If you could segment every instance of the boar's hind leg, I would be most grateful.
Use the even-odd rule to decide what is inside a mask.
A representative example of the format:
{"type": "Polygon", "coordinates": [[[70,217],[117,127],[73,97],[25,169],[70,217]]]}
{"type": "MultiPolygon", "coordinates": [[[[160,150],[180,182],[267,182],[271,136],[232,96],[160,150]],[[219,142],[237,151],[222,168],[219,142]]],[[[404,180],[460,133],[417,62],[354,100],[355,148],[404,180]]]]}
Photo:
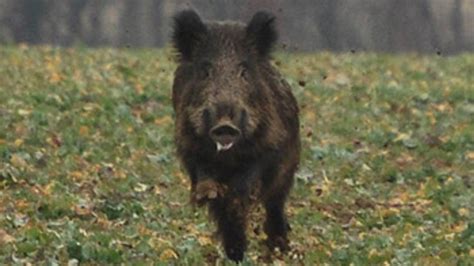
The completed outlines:
{"type": "Polygon", "coordinates": [[[290,228],[284,211],[284,207],[288,192],[288,188],[284,187],[279,191],[271,195],[265,199],[264,204],[266,212],[266,219],[264,227],[265,232],[268,238],[267,243],[268,247],[272,250],[277,247],[283,252],[287,251],[289,248],[289,242],[287,236],[288,232],[290,228]]]}
{"type": "Polygon", "coordinates": [[[222,239],[225,252],[229,259],[238,262],[243,260],[244,253],[247,245],[247,241],[245,233],[247,207],[240,199],[236,198],[225,197],[211,202],[209,206],[211,214],[217,223],[218,229],[218,233],[222,239]]]}

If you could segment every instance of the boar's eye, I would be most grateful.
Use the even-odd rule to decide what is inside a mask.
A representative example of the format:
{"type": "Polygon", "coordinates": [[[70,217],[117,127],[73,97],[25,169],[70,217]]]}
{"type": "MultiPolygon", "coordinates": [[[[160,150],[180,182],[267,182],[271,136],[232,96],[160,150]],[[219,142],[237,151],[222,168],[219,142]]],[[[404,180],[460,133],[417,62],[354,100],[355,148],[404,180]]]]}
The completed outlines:
{"type": "Polygon", "coordinates": [[[239,76],[242,78],[247,79],[248,77],[248,75],[249,65],[247,61],[243,61],[239,63],[239,76]]]}
{"type": "Polygon", "coordinates": [[[211,74],[212,66],[211,62],[207,61],[201,61],[197,66],[197,71],[199,74],[199,78],[204,79],[205,79],[209,78],[211,74]]]}

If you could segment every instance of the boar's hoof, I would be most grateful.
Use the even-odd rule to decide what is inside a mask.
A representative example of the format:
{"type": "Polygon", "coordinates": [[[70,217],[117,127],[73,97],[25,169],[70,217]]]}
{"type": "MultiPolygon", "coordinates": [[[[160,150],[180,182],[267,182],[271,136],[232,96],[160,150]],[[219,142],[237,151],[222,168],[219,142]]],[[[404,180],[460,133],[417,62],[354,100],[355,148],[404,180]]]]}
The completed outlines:
{"type": "Polygon", "coordinates": [[[217,198],[218,197],[222,197],[224,193],[224,187],[216,181],[209,179],[198,182],[193,192],[192,193],[192,201],[200,206],[201,206],[211,200],[213,200],[217,198]]]}
{"type": "Polygon", "coordinates": [[[240,247],[237,247],[233,246],[234,247],[227,247],[225,248],[227,257],[231,260],[236,262],[240,262],[243,260],[244,254],[244,248],[240,247]]]}
{"type": "Polygon", "coordinates": [[[283,253],[285,253],[289,251],[290,250],[289,241],[287,238],[280,236],[273,236],[275,237],[268,238],[266,242],[267,245],[270,250],[273,251],[277,248],[283,253]]]}

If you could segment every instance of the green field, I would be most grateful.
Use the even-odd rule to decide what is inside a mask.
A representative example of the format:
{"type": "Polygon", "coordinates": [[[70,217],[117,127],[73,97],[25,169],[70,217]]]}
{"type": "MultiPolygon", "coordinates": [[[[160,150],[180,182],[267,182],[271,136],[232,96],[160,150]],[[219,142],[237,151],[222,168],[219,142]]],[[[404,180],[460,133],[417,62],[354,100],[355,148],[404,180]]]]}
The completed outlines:
{"type": "MultiPolygon", "coordinates": [[[[176,160],[173,142],[173,114],[170,97],[174,61],[171,50],[64,49],[19,46],[0,48],[0,264],[5,264],[86,265],[104,264],[173,265],[229,264],[213,237],[214,225],[208,223],[206,211],[189,206],[189,182],[176,160]]],[[[474,265],[474,54],[450,57],[403,55],[317,53],[309,55],[277,54],[274,61],[292,86],[301,108],[303,154],[301,164],[288,206],[291,227],[292,252],[287,255],[269,253],[263,244],[265,236],[258,222],[263,211],[256,205],[249,230],[250,246],[243,265],[255,265],[272,261],[276,265],[309,265],[313,264],[344,265],[474,265]]]]}

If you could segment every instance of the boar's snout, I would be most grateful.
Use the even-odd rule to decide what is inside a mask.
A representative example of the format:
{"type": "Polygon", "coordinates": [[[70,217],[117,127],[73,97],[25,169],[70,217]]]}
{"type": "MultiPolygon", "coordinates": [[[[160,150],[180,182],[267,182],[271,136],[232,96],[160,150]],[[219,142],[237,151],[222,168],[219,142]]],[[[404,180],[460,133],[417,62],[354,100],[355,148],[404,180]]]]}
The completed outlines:
{"type": "Polygon", "coordinates": [[[224,151],[230,149],[238,140],[241,134],[241,130],[234,125],[230,122],[223,122],[218,124],[211,129],[209,133],[211,138],[216,144],[218,152],[222,150],[224,151]]]}
{"type": "Polygon", "coordinates": [[[237,146],[239,142],[240,142],[248,136],[249,130],[248,113],[247,108],[235,103],[227,103],[221,101],[204,109],[202,115],[202,121],[204,125],[204,132],[216,146],[217,152],[225,151],[237,146]]]}

